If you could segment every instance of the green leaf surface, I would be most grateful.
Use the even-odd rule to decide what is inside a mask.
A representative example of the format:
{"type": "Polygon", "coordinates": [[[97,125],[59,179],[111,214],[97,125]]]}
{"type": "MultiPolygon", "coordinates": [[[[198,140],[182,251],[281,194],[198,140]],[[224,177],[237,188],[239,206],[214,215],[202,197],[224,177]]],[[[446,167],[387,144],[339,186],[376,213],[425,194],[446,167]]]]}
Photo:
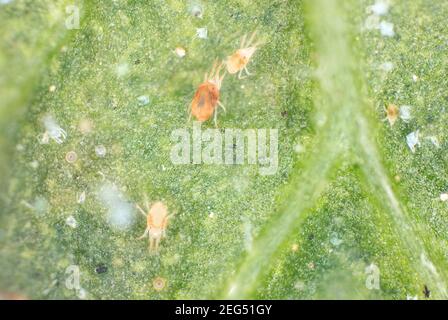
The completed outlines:
{"type": "MultiPolygon", "coordinates": [[[[0,292],[12,292],[32,298],[131,299],[366,299],[447,298],[447,251],[448,211],[442,195],[448,191],[446,164],[447,45],[446,22],[448,4],[444,1],[391,1],[387,11],[375,15],[372,1],[354,0],[262,1],[148,1],[128,0],[75,2],[80,9],[80,29],[68,30],[65,26],[69,1],[14,1],[0,5],[1,22],[0,84],[2,196],[0,200],[0,292]],[[173,131],[184,128],[193,131],[187,108],[196,89],[216,59],[224,59],[238,49],[242,35],[254,32],[263,43],[247,65],[251,75],[243,79],[227,74],[219,95],[227,111],[218,113],[219,129],[278,129],[278,169],[274,175],[260,175],[261,164],[226,165],[200,164],[175,165],[170,158],[173,131]],[[147,196],[150,202],[163,201],[173,215],[157,254],[149,252],[146,240],[138,240],[147,223],[133,205],[144,203],[147,196]],[[68,134],[63,141],[42,143],[48,116],[68,134]],[[393,126],[385,118],[385,106],[396,104],[401,112],[393,126]],[[80,269],[80,288],[70,288],[70,265],[80,269]],[[197,28],[207,28],[207,39],[197,37],[197,28]],[[412,149],[408,144],[413,131],[419,139],[412,149]],[[186,48],[185,58],[175,55],[175,47],[186,48]],[[110,216],[116,214],[122,223],[119,227],[110,216]],[[379,287],[371,284],[375,274],[379,287]],[[200,7],[202,18],[194,14],[200,7]]],[[[202,123],[202,130],[215,128],[212,120],[202,123]]]]}

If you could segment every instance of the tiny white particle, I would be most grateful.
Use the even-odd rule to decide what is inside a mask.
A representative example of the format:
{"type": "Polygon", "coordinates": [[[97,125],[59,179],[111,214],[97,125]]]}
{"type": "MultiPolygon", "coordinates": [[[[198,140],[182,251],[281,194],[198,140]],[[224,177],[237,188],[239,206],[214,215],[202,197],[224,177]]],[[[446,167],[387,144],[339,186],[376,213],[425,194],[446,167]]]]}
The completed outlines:
{"type": "Polygon", "coordinates": [[[230,288],[228,293],[229,295],[234,294],[232,293],[236,290],[237,286],[234,284],[232,284],[230,288]]]}
{"type": "Polygon", "coordinates": [[[129,228],[132,224],[134,219],[133,212],[133,206],[127,201],[119,190],[115,184],[105,183],[100,189],[98,193],[99,198],[108,210],[108,220],[111,225],[116,228],[120,230],[124,230],[129,228]]]}
{"type": "Polygon", "coordinates": [[[419,130],[412,132],[406,136],[406,141],[410,150],[414,153],[416,149],[415,150],[416,146],[420,145],[419,136],[419,130]]]}
{"type": "Polygon", "coordinates": [[[406,299],[409,300],[418,300],[418,296],[412,296],[408,294],[407,293],[406,299]]]}
{"type": "Polygon", "coordinates": [[[394,66],[392,62],[385,62],[380,65],[380,69],[384,71],[389,72],[393,70],[394,66]]]}
{"type": "Polygon", "coordinates": [[[78,298],[81,299],[85,299],[87,297],[87,293],[85,289],[81,288],[80,288],[77,293],[78,298]]]}
{"type": "Polygon", "coordinates": [[[43,214],[47,212],[48,211],[50,206],[49,205],[48,201],[45,198],[41,197],[37,197],[34,201],[32,206],[30,207],[33,209],[39,214],[43,214]]]}
{"type": "Polygon", "coordinates": [[[55,85],[51,85],[49,88],[49,92],[55,92],[56,90],[56,86],[55,85]]]}
{"type": "Polygon", "coordinates": [[[40,139],[40,144],[48,144],[49,142],[50,137],[49,136],[48,132],[45,132],[40,136],[39,141],[40,139]]]}
{"type": "Polygon", "coordinates": [[[207,28],[203,27],[205,28],[197,28],[196,31],[196,36],[201,39],[207,39],[208,35],[208,32],[207,28]]]}
{"type": "Polygon", "coordinates": [[[199,3],[192,3],[190,6],[189,10],[191,15],[198,18],[202,19],[203,17],[204,10],[201,4],[199,3]]]}
{"type": "Polygon", "coordinates": [[[331,238],[330,239],[331,244],[333,244],[335,246],[340,246],[338,245],[342,244],[343,240],[339,239],[337,234],[332,234],[331,238]]]}
{"type": "Polygon", "coordinates": [[[327,121],[327,117],[324,113],[320,112],[316,115],[316,122],[317,126],[321,127],[324,126],[327,121]]]}
{"type": "Polygon", "coordinates": [[[185,57],[186,53],[186,50],[185,49],[181,47],[177,47],[175,50],[175,54],[180,58],[181,58],[185,57]]]}
{"type": "Polygon", "coordinates": [[[129,73],[129,65],[126,63],[122,63],[116,66],[116,73],[118,77],[122,77],[129,73]]]}
{"type": "Polygon", "coordinates": [[[412,77],[413,81],[416,82],[419,80],[418,76],[414,74],[412,77]]]}
{"type": "Polygon", "coordinates": [[[77,201],[79,205],[80,204],[81,204],[85,202],[86,198],[86,193],[84,190],[79,196],[77,201]]]}
{"type": "Polygon", "coordinates": [[[440,148],[440,144],[436,136],[429,136],[425,138],[428,139],[436,148],[440,148]]]}
{"type": "Polygon", "coordinates": [[[381,0],[377,0],[375,4],[369,7],[374,14],[381,16],[382,15],[386,15],[388,12],[389,8],[389,4],[385,1],[381,0]]]}
{"type": "Polygon", "coordinates": [[[448,200],[448,193],[444,193],[440,194],[440,200],[444,202],[448,200]]]}
{"type": "Polygon", "coordinates": [[[33,169],[37,169],[39,166],[39,162],[36,160],[35,160],[31,162],[30,165],[33,169]]]}
{"type": "Polygon", "coordinates": [[[107,152],[106,148],[102,145],[99,145],[95,147],[95,152],[98,157],[105,157],[107,153],[107,152]]]}
{"type": "Polygon", "coordinates": [[[383,36],[392,37],[395,35],[394,28],[394,24],[389,22],[383,21],[381,21],[380,26],[380,31],[383,36]]]}
{"type": "Polygon", "coordinates": [[[407,122],[412,119],[411,112],[412,107],[407,105],[402,105],[404,106],[400,106],[399,110],[399,114],[400,118],[404,121],[407,122]]]}
{"type": "Polygon", "coordinates": [[[66,220],[66,224],[72,228],[76,228],[77,227],[77,223],[76,219],[72,216],[69,216],[66,220]]]}
{"type": "Polygon", "coordinates": [[[298,281],[294,284],[294,288],[299,291],[301,291],[305,289],[305,284],[304,282],[299,280],[300,281],[298,281]]]}
{"type": "Polygon", "coordinates": [[[364,24],[365,28],[368,30],[378,29],[380,25],[380,18],[376,15],[371,15],[367,17],[364,24]]]}
{"type": "Polygon", "coordinates": [[[138,101],[141,106],[145,106],[145,105],[149,104],[150,100],[148,96],[144,95],[137,97],[137,99],[138,101]]]}
{"type": "Polygon", "coordinates": [[[295,145],[294,150],[297,153],[303,153],[305,151],[305,147],[301,144],[299,143],[295,145]]]}

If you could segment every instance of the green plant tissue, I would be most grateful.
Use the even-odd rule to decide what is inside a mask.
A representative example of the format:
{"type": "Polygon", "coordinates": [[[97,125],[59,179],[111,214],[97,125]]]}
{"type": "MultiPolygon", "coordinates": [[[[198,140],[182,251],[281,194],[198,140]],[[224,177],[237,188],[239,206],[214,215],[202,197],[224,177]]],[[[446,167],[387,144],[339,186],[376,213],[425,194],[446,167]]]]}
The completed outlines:
{"type": "Polygon", "coordinates": [[[103,1],[73,0],[0,0],[0,298],[61,299],[448,299],[448,125],[448,36],[446,29],[448,2],[441,0],[292,0],[173,0],[161,1],[125,0],[103,1]]]}

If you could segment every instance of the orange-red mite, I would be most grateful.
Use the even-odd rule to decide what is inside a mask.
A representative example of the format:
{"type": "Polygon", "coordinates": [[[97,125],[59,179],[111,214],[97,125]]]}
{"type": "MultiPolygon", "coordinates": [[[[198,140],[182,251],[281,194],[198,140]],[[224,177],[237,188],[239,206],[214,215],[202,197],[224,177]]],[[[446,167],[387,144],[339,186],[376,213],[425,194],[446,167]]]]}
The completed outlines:
{"type": "Polygon", "coordinates": [[[212,115],[214,115],[214,119],[215,125],[217,122],[218,105],[225,109],[219,100],[220,94],[220,90],[225,74],[220,75],[223,66],[223,62],[218,66],[216,61],[209,75],[205,74],[204,78],[204,82],[200,84],[194,96],[190,106],[190,118],[192,114],[198,121],[202,122],[206,121],[211,118],[212,115]]]}
{"type": "Polygon", "coordinates": [[[226,63],[227,71],[231,74],[239,73],[238,77],[242,80],[242,72],[245,71],[247,75],[251,75],[247,69],[247,65],[253,55],[261,44],[261,42],[253,42],[256,34],[256,30],[251,36],[246,43],[246,39],[247,35],[244,35],[241,41],[240,48],[232,55],[227,57],[226,63]]]}

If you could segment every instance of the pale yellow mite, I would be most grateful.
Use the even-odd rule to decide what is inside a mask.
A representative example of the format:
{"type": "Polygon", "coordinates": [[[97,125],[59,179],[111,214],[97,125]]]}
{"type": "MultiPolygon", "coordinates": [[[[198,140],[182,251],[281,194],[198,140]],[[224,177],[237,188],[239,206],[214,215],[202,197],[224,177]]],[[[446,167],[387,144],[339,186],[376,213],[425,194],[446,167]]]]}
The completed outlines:
{"type": "Polygon", "coordinates": [[[227,57],[226,64],[227,70],[229,74],[234,74],[239,73],[238,78],[242,80],[242,74],[244,70],[247,75],[251,75],[247,69],[247,65],[254,54],[258,48],[262,43],[261,41],[255,42],[256,30],[250,37],[246,42],[247,36],[248,35],[244,35],[241,40],[240,48],[232,55],[227,57]]]}
{"type": "Polygon", "coordinates": [[[393,104],[389,104],[386,109],[386,107],[385,106],[386,118],[392,127],[398,118],[399,114],[399,110],[397,106],[393,104]]]}
{"type": "Polygon", "coordinates": [[[166,236],[166,230],[169,220],[173,216],[168,214],[168,209],[166,205],[160,201],[156,202],[150,206],[148,201],[146,199],[145,204],[147,211],[146,213],[137,203],[136,208],[145,216],[147,221],[147,225],[144,234],[138,239],[149,238],[149,250],[153,252],[157,252],[161,239],[166,236]]]}

